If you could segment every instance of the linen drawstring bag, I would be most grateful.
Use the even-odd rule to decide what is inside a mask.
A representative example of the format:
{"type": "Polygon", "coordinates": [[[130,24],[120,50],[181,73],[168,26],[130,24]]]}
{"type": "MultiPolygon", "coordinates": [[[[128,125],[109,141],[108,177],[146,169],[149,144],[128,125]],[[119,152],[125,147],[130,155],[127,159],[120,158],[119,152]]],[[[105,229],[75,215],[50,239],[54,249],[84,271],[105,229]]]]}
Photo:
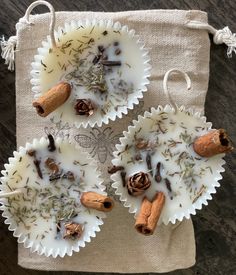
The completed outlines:
{"type": "MultiPolygon", "coordinates": [[[[49,33],[49,27],[54,11],[53,7],[45,1],[37,1],[37,4],[46,4],[52,12],[43,14],[29,15],[32,7],[16,25],[16,35],[8,40],[2,39],[2,56],[6,61],[9,69],[13,71],[15,62],[16,86],[16,127],[17,146],[23,145],[34,138],[43,136],[49,132],[56,137],[60,136],[66,138],[70,137],[92,155],[97,160],[110,196],[115,194],[110,185],[110,179],[107,169],[111,162],[114,147],[122,133],[138,115],[154,106],[165,105],[169,102],[162,88],[163,77],[166,71],[176,68],[187,73],[192,80],[192,91],[187,93],[184,79],[177,75],[172,76],[168,84],[171,98],[179,105],[184,105],[204,114],[204,105],[209,79],[209,62],[210,42],[208,33],[213,34],[214,42],[218,44],[224,43],[228,44],[228,56],[235,52],[236,38],[227,27],[218,31],[208,25],[206,13],[201,11],[167,10],[152,10],[130,11],[113,13],[95,12],[56,12],[56,28],[72,20],[89,19],[111,19],[134,29],[140,36],[149,50],[152,68],[148,90],[138,105],[124,117],[101,127],[74,129],[60,123],[55,123],[39,117],[32,106],[33,95],[31,91],[30,77],[31,63],[36,52],[49,33]]],[[[172,270],[187,268],[195,264],[195,243],[193,226],[190,218],[176,224],[160,225],[153,236],[145,237],[133,231],[134,219],[117,199],[113,212],[109,215],[96,238],[78,253],[62,258],[45,257],[31,252],[20,244],[18,248],[18,264],[26,268],[42,270],[61,270],[99,272],[138,273],[161,272],[168,272],[172,270]]]]}

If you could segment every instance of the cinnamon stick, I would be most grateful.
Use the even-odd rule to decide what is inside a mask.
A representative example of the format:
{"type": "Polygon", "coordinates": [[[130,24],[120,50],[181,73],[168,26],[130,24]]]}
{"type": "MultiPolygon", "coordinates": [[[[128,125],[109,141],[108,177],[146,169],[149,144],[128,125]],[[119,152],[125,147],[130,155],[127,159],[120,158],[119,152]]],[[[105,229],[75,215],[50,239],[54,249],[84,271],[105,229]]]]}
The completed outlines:
{"type": "Polygon", "coordinates": [[[143,199],[141,207],[140,212],[136,220],[135,227],[138,232],[145,235],[151,235],[153,234],[162,211],[165,201],[165,197],[164,193],[160,192],[157,192],[152,202],[150,202],[145,196],[143,199]]]}
{"type": "Polygon", "coordinates": [[[114,205],[114,201],[110,198],[106,196],[99,194],[95,192],[84,192],[81,197],[80,199],[83,206],[105,212],[111,211],[114,205]]]}
{"type": "Polygon", "coordinates": [[[71,88],[70,84],[65,82],[61,82],[52,88],[39,98],[33,102],[33,105],[36,109],[39,116],[45,117],[62,105],[69,97],[71,92],[71,88]]]}
{"type": "Polygon", "coordinates": [[[219,130],[214,130],[204,135],[199,137],[194,141],[193,146],[194,151],[199,155],[203,157],[209,157],[222,153],[226,153],[231,151],[234,149],[232,144],[227,134],[224,129],[217,129],[219,130]]]}

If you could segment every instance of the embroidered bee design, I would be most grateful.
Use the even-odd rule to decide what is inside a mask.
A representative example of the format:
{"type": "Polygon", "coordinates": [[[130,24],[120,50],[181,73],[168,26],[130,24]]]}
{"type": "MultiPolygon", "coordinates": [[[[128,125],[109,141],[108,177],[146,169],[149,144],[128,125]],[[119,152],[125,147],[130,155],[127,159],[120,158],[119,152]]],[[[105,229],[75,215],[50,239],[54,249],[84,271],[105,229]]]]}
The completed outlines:
{"type": "Polygon", "coordinates": [[[75,136],[75,139],[81,147],[89,149],[89,152],[93,158],[97,155],[98,159],[101,163],[105,163],[107,159],[108,156],[112,156],[112,154],[116,144],[121,136],[121,134],[115,135],[114,135],[112,130],[111,127],[108,127],[103,130],[95,127],[96,128],[92,128],[92,132],[91,130],[88,135],[83,134],[79,134],[75,136]]]}

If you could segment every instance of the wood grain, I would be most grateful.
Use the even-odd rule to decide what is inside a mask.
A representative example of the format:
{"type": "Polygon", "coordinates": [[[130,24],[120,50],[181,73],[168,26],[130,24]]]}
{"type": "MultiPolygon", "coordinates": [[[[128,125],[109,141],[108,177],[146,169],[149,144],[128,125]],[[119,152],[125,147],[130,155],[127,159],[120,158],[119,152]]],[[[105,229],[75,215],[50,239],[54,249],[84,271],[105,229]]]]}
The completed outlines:
{"type": "MultiPolygon", "coordinates": [[[[221,181],[221,188],[214,197],[213,201],[193,218],[197,244],[197,262],[195,266],[187,270],[175,271],[167,274],[184,275],[206,275],[210,274],[215,275],[236,274],[236,263],[235,259],[236,251],[236,224],[235,220],[236,210],[235,196],[236,192],[235,182],[236,178],[236,154],[235,152],[226,157],[226,161],[224,177],[221,181]]],[[[50,0],[56,11],[66,10],[70,11],[74,10],[81,11],[91,10],[96,11],[115,11],[141,9],[199,9],[208,12],[210,24],[217,28],[228,26],[236,33],[235,19],[236,15],[236,1],[204,0],[197,1],[193,0],[183,1],[167,0],[121,0],[117,1],[111,0],[72,0],[68,1],[60,0],[50,0]]],[[[215,128],[224,127],[235,143],[236,137],[236,76],[236,55],[229,60],[226,56],[226,46],[211,45],[210,77],[209,86],[205,107],[208,120],[213,122],[215,128]]],[[[0,65],[0,155],[0,170],[15,148],[15,103],[14,74],[8,71],[2,59],[0,65]]],[[[0,222],[0,275],[51,274],[76,274],[71,272],[42,272],[23,269],[17,265],[17,246],[16,241],[1,217],[0,222]]],[[[0,5],[0,34],[4,34],[8,37],[15,34],[15,24],[24,13],[27,7],[32,1],[28,0],[1,0],[0,5]]],[[[45,7],[39,7],[34,10],[35,14],[47,11],[45,7]]]]}

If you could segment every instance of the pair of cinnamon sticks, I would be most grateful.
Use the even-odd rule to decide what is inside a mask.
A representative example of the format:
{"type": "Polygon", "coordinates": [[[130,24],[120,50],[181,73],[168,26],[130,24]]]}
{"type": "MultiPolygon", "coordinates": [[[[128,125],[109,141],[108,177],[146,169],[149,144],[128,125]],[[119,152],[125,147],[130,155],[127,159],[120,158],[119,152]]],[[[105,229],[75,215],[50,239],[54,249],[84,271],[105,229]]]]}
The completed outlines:
{"type": "MultiPolygon", "coordinates": [[[[165,203],[165,195],[161,192],[155,194],[155,197],[151,203],[145,196],[143,199],[140,211],[137,217],[135,225],[136,230],[140,233],[145,235],[149,235],[153,234],[165,203]]],[[[211,157],[218,154],[222,153],[226,153],[231,151],[234,149],[232,144],[229,138],[224,129],[217,129],[219,130],[214,130],[196,139],[193,144],[193,148],[195,152],[199,155],[203,157],[211,157]]]]}
{"type": "Polygon", "coordinates": [[[164,193],[160,192],[157,192],[152,202],[150,202],[145,196],[143,199],[141,207],[139,214],[136,219],[135,226],[136,230],[140,233],[146,235],[152,235],[156,227],[158,221],[160,217],[165,201],[165,197],[164,193]]]}

